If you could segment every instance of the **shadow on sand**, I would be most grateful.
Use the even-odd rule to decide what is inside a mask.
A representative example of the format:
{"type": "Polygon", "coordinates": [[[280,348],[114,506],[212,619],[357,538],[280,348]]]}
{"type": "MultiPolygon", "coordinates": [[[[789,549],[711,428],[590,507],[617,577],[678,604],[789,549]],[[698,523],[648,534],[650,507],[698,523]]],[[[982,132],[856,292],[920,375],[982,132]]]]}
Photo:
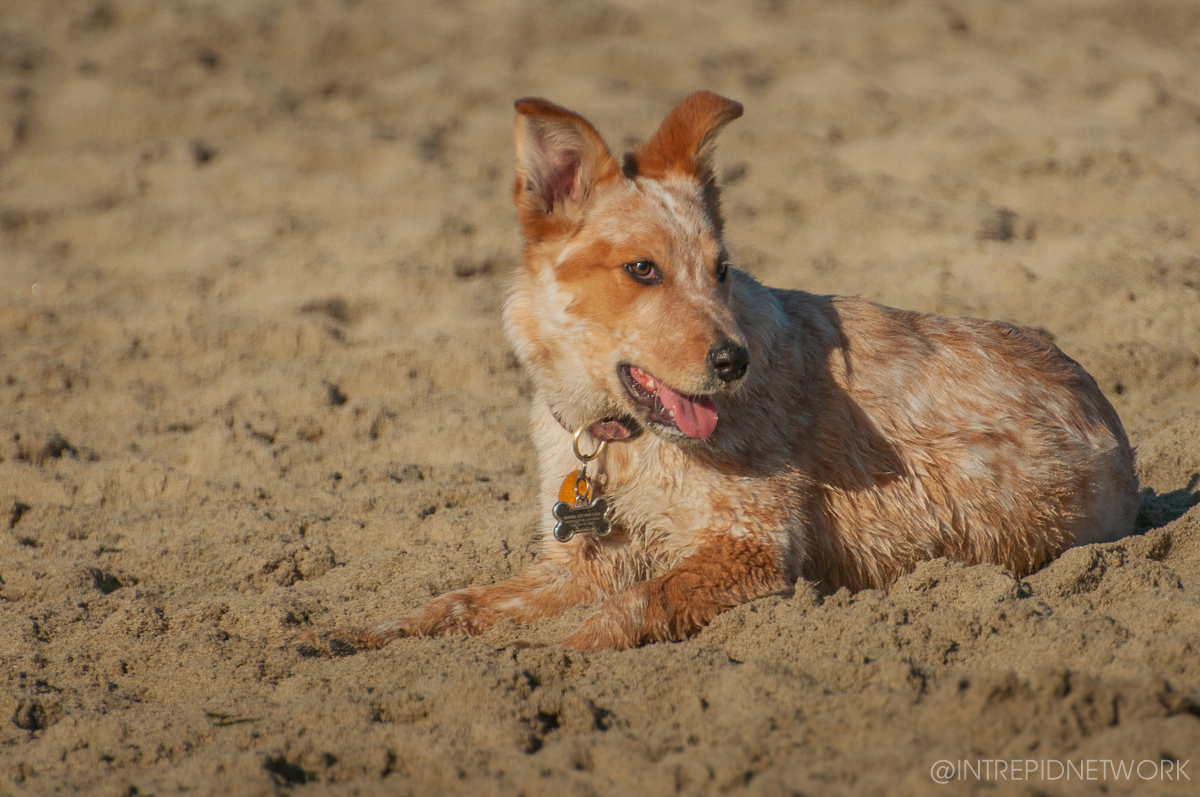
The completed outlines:
{"type": "Polygon", "coordinates": [[[1162,527],[1186,514],[1192,507],[1200,504],[1200,491],[1195,489],[1200,482],[1200,473],[1192,473],[1185,487],[1158,495],[1152,488],[1147,488],[1142,491],[1142,501],[1137,515],[1135,533],[1140,534],[1162,527]]]}

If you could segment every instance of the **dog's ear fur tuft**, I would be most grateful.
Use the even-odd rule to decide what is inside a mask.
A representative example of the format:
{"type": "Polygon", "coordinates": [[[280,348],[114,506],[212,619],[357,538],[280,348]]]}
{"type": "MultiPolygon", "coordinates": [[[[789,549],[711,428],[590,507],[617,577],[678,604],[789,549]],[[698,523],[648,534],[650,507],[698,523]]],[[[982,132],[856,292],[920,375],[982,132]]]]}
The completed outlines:
{"type": "Polygon", "coordinates": [[[517,172],[513,196],[527,237],[540,238],[562,225],[573,226],[594,187],[601,182],[620,174],[620,168],[595,128],[581,116],[546,100],[538,98],[524,98],[516,102],[516,130],[517,172]]]}
{"type": "Polygon", "coordinates": [[[744,110],[741,104],[707,91],[697,91],[684,99],[670,112],[654,136],[638,150],[635,157],[639,174],[659,178],[672,174],[691,174],[703,184],[713,181],[711,158],[716,134],[729,122],[741,116],[744,110]]]}

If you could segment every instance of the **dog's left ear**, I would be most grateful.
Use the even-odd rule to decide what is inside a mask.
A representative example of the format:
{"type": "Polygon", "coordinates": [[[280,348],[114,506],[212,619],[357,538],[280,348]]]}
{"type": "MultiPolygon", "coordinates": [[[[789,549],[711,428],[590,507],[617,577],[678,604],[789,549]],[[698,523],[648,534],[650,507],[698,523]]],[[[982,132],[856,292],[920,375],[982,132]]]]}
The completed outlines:
{"type": "Polygon", "coordinates": [[[596,184],[620,176],[620,168],[595,128],[581,116],[546,100],[538,98],[524,98],[516,102],[516,143],[518,167],[514,191],[514,198],[526,236],[535,239],[571,228],[582,216],[582,210],[596,184]]]}
{"type": "Polygon", "coordinates": [[[744,111],[741,104],[707,91],[697,91],[680,102],[669,114],[653,137],[635,152],[626,168],[646,177],[661,178],[673,174],[693,175],[704,185],[714,181],[711,161],[715,136],[729,122],[740,117],[744,111]]]}

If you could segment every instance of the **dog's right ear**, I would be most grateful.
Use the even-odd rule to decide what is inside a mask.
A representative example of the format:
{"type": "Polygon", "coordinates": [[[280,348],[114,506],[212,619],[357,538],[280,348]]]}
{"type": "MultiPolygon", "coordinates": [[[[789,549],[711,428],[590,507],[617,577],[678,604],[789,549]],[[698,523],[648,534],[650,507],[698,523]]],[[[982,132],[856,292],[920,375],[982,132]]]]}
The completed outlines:
{"type": "Polygon", "coordinates": [[[516,124],[517,175],[514,187],[514,199],[527,238],[540,239],[559,231],[565,232],[574,226],[582,216],[582,210],[595,186],[621,174],[620,168],[595,128],[579,115],[546,100],[538,98],[524,98],[515,103],[517,115],[516,124]]]}

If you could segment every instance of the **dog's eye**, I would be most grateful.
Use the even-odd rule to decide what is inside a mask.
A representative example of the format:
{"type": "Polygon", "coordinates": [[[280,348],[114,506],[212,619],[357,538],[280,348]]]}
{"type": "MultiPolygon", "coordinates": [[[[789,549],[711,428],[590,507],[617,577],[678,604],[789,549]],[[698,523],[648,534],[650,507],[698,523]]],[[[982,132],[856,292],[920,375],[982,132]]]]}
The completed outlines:
{"type": "Polygon", "coordinates": [[[721,261],[716,265],[715,274],[718,282],[724,282],[727,276],[730,263],[727,261],[721,261]]]}
{"type": "Polygon", "coordinates": [[[661,275],[656,264],[651,261],[638,261],[625,264],[624,268],[635,280],[641,283],[649,285],[655,285],[661,283],[661,275]]]}

